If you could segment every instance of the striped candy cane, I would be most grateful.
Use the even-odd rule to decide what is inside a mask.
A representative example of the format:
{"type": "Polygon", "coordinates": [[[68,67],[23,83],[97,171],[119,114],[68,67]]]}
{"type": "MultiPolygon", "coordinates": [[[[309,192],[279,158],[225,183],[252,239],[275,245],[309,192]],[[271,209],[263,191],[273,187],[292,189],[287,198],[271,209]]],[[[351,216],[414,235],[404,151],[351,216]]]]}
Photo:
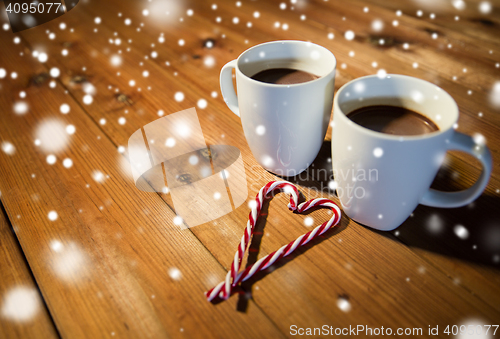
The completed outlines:
{"type": "Polygon", "coordinates": [[[287,256],[293,252],[299,247],[306,244],[316,237],[321,235],[337,224],[341,216],[341,212],[338,206],[331,200],[320,198],[311,200],[297,205],[299,194],[296,186],[290,183],[283,181],[272,181],[261,188],[255,199],[257,205],[252,207],[246,229],[235,254],[234,259],[224,281],[205,293],[208,301],[214,300],[217,296],[223,300],[228,299],[236,286],[242,282],[248,279],[258,272],[264,270],[280,259],[287,256]],[[295,240],[262,258],[255,263],[239,273],[242,259],[250,242],[257,219],[260,214],[264,200],[268,198],[268,194],[276,189],[281,189],[290,194],[290,202],[288,205],[289,210],[301,213],[318,206],[324,207],[328,207],[333,211],[333,216],[326,222],[318,226],[311,231],[299,237],[295,240]]]}

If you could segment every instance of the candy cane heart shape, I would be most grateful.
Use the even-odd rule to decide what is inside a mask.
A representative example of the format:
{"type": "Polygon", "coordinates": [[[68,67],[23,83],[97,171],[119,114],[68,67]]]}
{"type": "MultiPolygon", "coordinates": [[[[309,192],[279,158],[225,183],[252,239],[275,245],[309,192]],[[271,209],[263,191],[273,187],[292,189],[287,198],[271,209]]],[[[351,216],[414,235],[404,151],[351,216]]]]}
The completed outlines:
{"type": "Polygon", "coordinates": [[[296,186],[290,183],[283,181],[272,181],[260,189],[255,199],[256,204],[252,207],[245,231],[239,244],[229,271],[226,276],[225,280],[220,283],[205,293],[207,300],[211,301],[218,297],[223,300],[228,299],[236,286],[242,282],[248,279],[258,272],[264,270],[276,262],[294,252],[297,248],[306,244],[316,237],[323,234],[338,223],[341,217],[341,212],[339,208],[333,201],[322,198],[315,199],[304,202],[298,205],[299,192],[296,186]],[[271,198],[268,194],[277,189],[281,189],[286,193],[290,194],[290,202],[288,205],[289,210],[302,213],[314,207],[326,207],[331,209],[333,213],[332,217],[326,222],[318,226],[311,231],[304,234],[288,244],[262,258],[251,266],[247,267],[244,271],[240,272],[241,262],[249,245],[257,219],[260,214],[264,201],[271,198]]]}

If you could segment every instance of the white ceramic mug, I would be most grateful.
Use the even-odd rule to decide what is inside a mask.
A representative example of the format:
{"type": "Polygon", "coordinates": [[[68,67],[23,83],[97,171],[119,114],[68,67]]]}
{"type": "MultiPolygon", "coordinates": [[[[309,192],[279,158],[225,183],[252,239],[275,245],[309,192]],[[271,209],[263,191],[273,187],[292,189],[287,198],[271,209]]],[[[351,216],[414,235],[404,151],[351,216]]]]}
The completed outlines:
{"type": "Polygon", "coordinates": [[[229,62],[221,69],[220,80],[221,92],[228,107],[241,118],[244,133],[251,150],[258,163],[271,172],[285,176],[294,176],[305,170],[313,161],[317,155],[323,142],[331,115],[333,99],[336,59],[330,51],[323,47],[309,42],[297,41],[274,41],[255,46],[245,51],[235,60],[229,62]],[[308,72],[320,77],[308,82],[288,85],[264,83],[250,77],[261,71],[274,68],[290,68],[308,72]],[[233,86],[232,71],[234,67],[236,76],[237,96],[233,86]]]}
{"type": "Polygon", "coordinates": [[[400,75],[388,75],[385,77],[369,76],[356,79],[346,84],[337,92],[334,102],[334,115],[332,137],[332,163],[338,195],[344,211],[350,218],[368,226],[381,230],[393,230],[406,220],[418,204],[444,208],[459,207],[470,203],[482,193],[486,186],[492,170],[492,158],[487,146],[476,144],[471,137],[454,130],[459,114],[458,106],[450,95],[434,84],[412,77],[400,75]],[[374,105],[386,105],[404,107],[417,112],[429,118],[439,127],[439,131],[415,136],[396,136],[373,131],[353,122],[346,115],[359,108],[374,105]],[[459,150],[471,154],[482,163],[483,169],[479,180],[471,188],[457,192],[441,192],[429,188],[438,171],[447,150],[459,150]]]}

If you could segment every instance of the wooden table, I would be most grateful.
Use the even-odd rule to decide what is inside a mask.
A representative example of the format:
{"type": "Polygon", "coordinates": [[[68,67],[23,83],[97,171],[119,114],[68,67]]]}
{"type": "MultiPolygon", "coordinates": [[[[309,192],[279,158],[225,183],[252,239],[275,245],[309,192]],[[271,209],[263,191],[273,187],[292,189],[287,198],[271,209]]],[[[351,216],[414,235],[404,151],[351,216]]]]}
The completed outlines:
{"type": "MultiPolygon", "coordinates": [[[[461,111],[458,131],[484,135],[496,161],[500,150],[500,73],[500,1],[489,1],[491,11],[477,0],[462,2],[376,0],[326,1],[188,1],[144,2],[110,0],[105,1],[81,1],[74,10],[47,24],[15,34],[8,29],[0,31],[0,65],[7,73],[0,81],[0,185],[2,208],[0,215],[0,338],[34,337],[132,337],[272,338],[293,336],[292,328],[367,326],[373,328],[422,328],[425,335],[430,327],[438,326],[441,337],[447,325],[473,324],[494,325],[500,324],[500,221],[499,212],[500,166],[495,160],[492,177],[484,194],[468,207],[447,210],[419,206],[405,223],[393,232],[378,232],[358,224],[344,215],[339,227],[302,249],[269,272],[244,285],[245,293],[215,305],[205,301],[204,292],[225,277],[246,223],[249,209],[246,203],[217,220],[184,230],[175,224],[170,194],[139,192],[131,178],[126,145],[131,134],[158,117],[159,110],[169,114],[195,106],[201,98],[209,104],[197,112],[207,144],[230,144],[241,149],[246,171],[250,201],[265,182],[280,179],[259,167],[248,147],[238,118],[228,110],[219,93],[219,68],[254,44],[281,39],[309,40],[332,50],[338,61],[335,89],[355,78],[383,71],[415,76],[439,85],[456,99],[461,111]],[[346,40],[344,33],[352,29],[355,39],[346,40]],[[69,104],[69,114],[60,113],[62,104],[69,104]],[[174,99],[176,91],[185,94],[182,102],[174,99]],[[43,52],[49,57],[45,63],[38,60],[43,52]],[[456,225],[463,225],[468,232],[457,232],[456,225]],[[60,76],[50,76],[53,68],[60,70],[60,76]]],[[[249,260],[254,261],[307,231],[303,215],[292,215],[285,208],[287,197],[281,193],[270,202],[266,216],[260,219],[249,260]]],[[[461,153],[450,151],[433,187],[446,190],[461,190],[471,185],[480,174],[480,163],[461,153]]],[[[329,168],[330,131],[308,177],[297,181],[306,198],[329,182],[311,175],[316,168],[329,168]]],[[[322,209],[309,215],[318,223],[329,216],[322,209]]],[[[319,195],[338,201],[333,191],[325,190],[319,195]]]]}

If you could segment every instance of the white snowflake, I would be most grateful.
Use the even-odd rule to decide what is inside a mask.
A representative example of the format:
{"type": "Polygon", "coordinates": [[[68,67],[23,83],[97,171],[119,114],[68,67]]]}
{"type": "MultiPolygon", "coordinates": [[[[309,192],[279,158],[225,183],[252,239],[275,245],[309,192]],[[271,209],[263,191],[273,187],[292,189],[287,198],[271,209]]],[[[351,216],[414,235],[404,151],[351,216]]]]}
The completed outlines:
{"type": "Polygon", "coordinates": [[[274,163],[274,161],[270,156],[266,155],[262,157],[262,162],[264,165],[265,166],[269,167],[273,165],[274,163]]]}
{"type": "Polygon", "coordinates": [[[181,225],[183,223],[183,219],[179,216],[175,216],[173,219],[174,224],[177,225],[181,225]]]}
{"type": "Polygon", "coordinates": [[[454,227],[454,231],[455,235],[461,239],[467,239],[469,236],[469,231],[462,225],[457,225],[454,227]]]}
{"type": "Polygon", "coordinates": [[[206,67],[210,68],[214,66],[216,62],[214,57],[209,55],[204,58],[203,62],[206,67]]]}
{"type": "Polygon", "coordinates": [[[255,130],[257,135],[263,135],[265,134],[266,130],[265,126],[262,125],[258,125],[255,130]]]}
{"type": "Polygon", "coordinates": [[[474,133],[473,136],[473,140],[476,145],[480,146],[484,146],[486,143],[486,139],[482,134],[478,133],[474,133]]]}
{"type": "Polygon", "coordinates": [[[492,88],[489,96],[491,105],[495,108],[500,108],[500,81],[496,81],[493,86],[492,88]]]}
{"type": "Polygon", "coordinates": [[[122,61],[122,58],[118,55],[113,55],[110,60],[112,65],[115,66],[117,66],[121,65],[122,61]]]}
{"type": "Polygon", "coordinates": [[[71,125],[67,125],[66,128],[66,133],[70,135],[74,134],[76,131],[76,130],[75,126],[70,124],[71,125]]]}
{"type": "Polygon", "coordinates": [[[207,106],[207,101],[204,99],[199,99],[197,103],[197,106],[201,109],[205,109],[207,106]]]}
{"type": "Polygon", "coordinates": [[[67,147],[69,140],[68,134],[66,132],[66,128],[65,124],[61,121],[57,119],[52,119],[43,120],[37,127],[35,133],[35,137],[40,141],[40,145],[43,151],[48,152],[57,152],[61,151],[67,147]]]}
{"type": "Polygon", "coordinates": [[[382,157],[382,156],[384,153],[382,148],[378,147],[373,150],[373,155],[378,158],[382,157]]]}
{"type": "Polygon", "coordinates": [[[195,165],[198,164],[199,160],[198,156],[194,155],[191,155],[188,160],[191,165],[195,165]]]}
{"type": "Polygon", "coordinates": [[[489,14],[492,10],[492,4],[487,1],[482,1],[479,5],[478,7],[480,12],[483,14],[489,14]]]}
{"type": "Polygon", "coordinates": [[[71,283],[83,275],[86,271],[86,267],[87,259],[84,252],[79,248],[77,244],[71,242],[64,245],[66,246],[61,246],[58,250],[53,253],[51,258],[52,266],[56,275],[60,278],[71,283]]]}
{"type": "Polygon", "coordinates": [[[436,214],[431,214],[427,220],[426,225],[427,230],[432,234],[437,235],[444,231],[444,227],[443,222],[441,218],[436,214]]]}
{"type": "Polygon", "coordinates": [[[173,267],[168,270],[168,272],[169,276],[174,280],[179,281],[182,277],[181,271],[177,268],[173,267]]]}
{"type": "Polygon", "coordinates": [[[386,78],[387,74],[388,73],[384,70],[386,69],[379,69],[377,72],[377,76],[381,79],[382,79],[386,78]]]}
{"type": "Polygon", "coordinates": [[[42,52],[43,53],[39,53],[38,56],[38,58],[39,62],[43,63],[47,61],[48,60],[48,56],[47,54],[42,52]]]}
{"type": "Polygon", "coordinates": [[[309,227],[313,225],[314,221],[312,217],[306,217],[304,220],[304,222],[305,226],[309,227]]]}
{"type": "Polygon", "coordinates": [[[384,23],[383,21],[379,19],[376,19],[372,21],[371,26],[372,30],[376,32],[378,32],[382,31],[384,27],[384,23]]]}
{"type": "Polygon", "coordinates": [[[63,166],[66,168],[71,168],[73,165],[73,161],[69,158],[65,158],[63,161],[63,166]]]}
{"type": "Polygon", "coordinates": [[[103,183],[104,182],[106,178],[104,174],[102,172],[98,170],[94,170],[92,173],[92,177],[94,180],[95,181],[99,183],[103,183]]]}
{"type": "Polygon", "coordinates": [[[93,104],[92,103],[93,101],[93,97],[89,94],[88,94],[83,97],[83,103],[87,105],[93,104]]]}
{"type": "Polygon", "coordinates": [[[51,154],[49,154],[46,158],[46,162],[50,165],[52,165],[56,163],[57,159],[55,155],[51,154]]]}
{"type": "Polygon", "coordinates": [[[59,240],[53,240],[50,242],[50,246],[52,250],[56,252],[60,252],[62,251],[64,246],[63,245],[59,240]]]}
{"type": "Polygon", "coordinates": [[[170,148],[175,146],[176,142],[174,138],[170,137],[171,138],[167,138],[165,144],[167,147],[171,147],[170,148]]]}
{"type": "Polygon", "coordinates": [[[348,313],[351,309],[351,305],[347,298],[343,297],[339,297],[337,300],[337,307],[344,312],[348,313]]]}

